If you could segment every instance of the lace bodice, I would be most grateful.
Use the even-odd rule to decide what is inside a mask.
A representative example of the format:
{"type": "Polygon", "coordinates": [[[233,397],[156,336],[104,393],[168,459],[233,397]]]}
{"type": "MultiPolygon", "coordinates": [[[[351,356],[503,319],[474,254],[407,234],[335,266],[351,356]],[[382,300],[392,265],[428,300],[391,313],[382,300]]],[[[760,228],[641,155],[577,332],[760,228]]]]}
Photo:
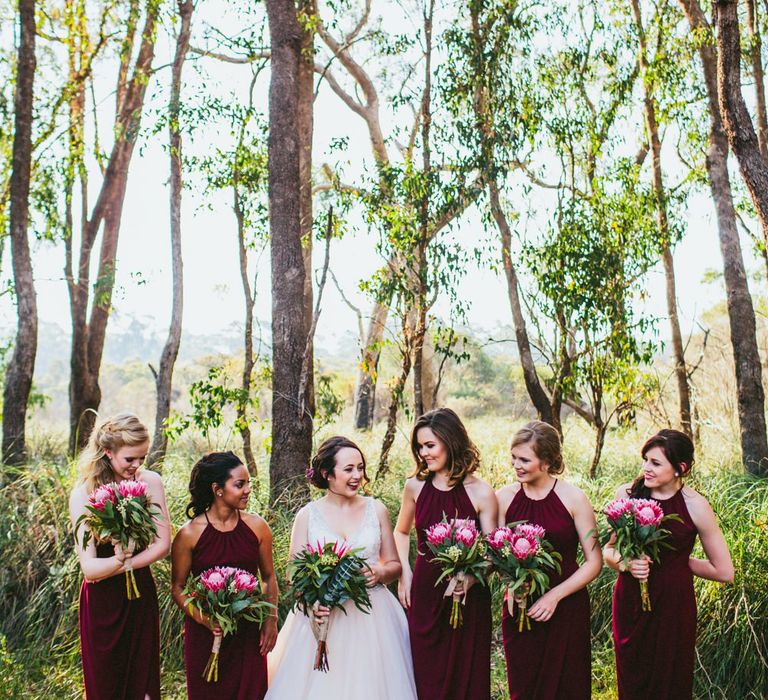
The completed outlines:
{"type": "MultiPolygon", "coordinates": [[[[358,555],[365,559],[370,564],[378,563],[380,557],[381,537],[380,525],[376,515],[373,498],[367,497],[365,510],[361,524],[346,542],[351,547],[360,549],[358,555]]],[[[316,502],[310,502],[309,507],[308,532],[309,543],[338,541],[343,539],[340,535],[333,531],[324,518],[316,502]]]]}

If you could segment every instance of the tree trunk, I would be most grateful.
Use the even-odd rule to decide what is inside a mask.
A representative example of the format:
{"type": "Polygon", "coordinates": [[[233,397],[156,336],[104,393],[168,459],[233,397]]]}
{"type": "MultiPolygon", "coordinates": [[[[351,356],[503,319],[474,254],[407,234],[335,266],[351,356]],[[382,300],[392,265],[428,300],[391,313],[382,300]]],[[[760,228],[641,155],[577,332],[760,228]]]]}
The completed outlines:
{"type": "Polygon", "coordinates": [[[373,423],[375,407],[375,396],[377,372],[386,321],[389,310],[389,301],[375,303],[368,327],[363,350],[363,356],[359,366],[357,382],[355,393],[355,408],[354,425],[356,430],[370,430],[373,423]]]}
{"type": "Polygon", "coordinates": [[[764,158],[768,158],[768,117],[766,113],[766,103],[764,77],[764,70],[762,64],[761,37],[759,28],[757,4],[756,0],[746,0],[748,15],[748,27],[752,39],[750,51],[753,78],[755,82],[755,105],[757,121],[757,133],[759,149],[764,158]]]}
{"type": "Polygon", "coordinates": [[[182,141],[179,122],[181,82],[182,71],[189,45],[191,20],[194,7],[193,0],[181,0],[178,5],[181,24],[177,40],[172,72],[171,92],[169,106],[170,178],[170,224],[173,284],[171,317],[168,336],[162,353],[156,381],[157,397],[154,436],[147,461],[150,466],[164,461],[167,447],[166,423],[170,413],[173,371],[180,347],[183,311],[183,266],[181,242],[182,160],[182,141]]]}
{"type": "Polygon", "coordinates": [[[717,31],[717,70],[720,111],[729,143],[738,160],[741,172],[759,216],[764,235],[768,234],[768,163],[761,152],[757,135],[741,91],[740,56],[740,38],[737,1],[733,0],[720,0],[716,3],[717,31]]]}
{"type": "Polygon", "coordinates": [[[677,307],[674,261],[671,248],[665,190],[661,162],[661,141],[659,135],[652,79],[649,75],[646,36],[642,20],[639,0],[632,0],[632,8],[638,33],[640,48],[639,60],[642,80],[644,87],[644,112],[652,156],[653,184],[656,201],[656,208],[666,285],[666,297],[670,326],[678,392],[678,417],[680,426],[685,434],[692,438],[693,434],[691,423],[690,392],[687,369],[677,307]]]}
{"type": "MultiPolygon", "coordinates": [[[[74,453],[85,444],[93,426],[101,398],[99,375],[114,283],[116,255],[129,166],[140,127],[146,89],[151,72],[156,34],[156,23],[160,3],[149,2],[141,42],[135,61],[132,75],[121,101],[121,110],[117,115],[114,131],[116,135],[99,194],[90,217],[83,221],[77,277],[73,268],[71,253],[67,254],[66,276],[69,288],[72,319],[72,338],[70,388],[70,453],[74,453]],[[96,282],[90,299],[89,270],[94,243],[102,223],[104,223],[96,282]],[[86,319],[90,300],[91,304],[90,318],[86,319]]],[[[130,55],[121,60],[130,60],[130,55]]]]}
{"type": "Polygon", "coordinates": [[[17,305],[17,329],[13,353],[6,371],[2,411],[2,457],[5,464],[20,465],[26,461],[25,431],[27,406],[31,389],[36,357],[38,326],[36,298],[28,237],[29,199],[31,168],[33,104],[33,85],[36,66],[35,43],[35,0],[19,0],[20,39],[18,53],[14,105],[14,136],[12,152],[12,171],[10,177],[10,234],[15,293],[17,305]]]}
{"type": "Polygon", "coordinates": [[[503,266],[507,283],[508,296],[515,329],[516,340],[527,391],[540,419],[552,425],[559,424],[559,411],[557,418],[554,414],[550,398],[540,382],[533,358],[520,298],[517,274],[511,255],[511,230],[501,205],[498,187],[491,178],[488,185],[491,211],[500,233],[503,266]]]}
{"type": "MultiPolygon", "coordinates": [[[[747,470],[756,474],[765,474],[768,462],[768,448],[764,409],[764,392],[762,384],[762,368],[757,346],[755,316],[747,281],[739,239],[727,165],[728,143],[720,114],[718,90],[718,58],[712,42],[703,40],[697,43],[702,63],[707,91],[710,116],[710,140],[706,161],[717,218],[721,250],[723,258],[728,310],[736,376],[742,457],[747,470]]],[[[711,29],[697,0],[679,0],[693,30],[703,37],[712,37],[711,29]]]]}
{"type": "Polygon", "coordinates": [[[273,401],[272,406],[272,449],[270,461],[270,501],[285,500],[290,507],[296,506],[308,496],[308,488],[303,477],[310,460],[312,441],[312,425],[310,415],[305,412],[299,420],[296,415],[301,366],[307,339],[305,304],[305,266],[302,251],[300,176],[299,102],[298,83],[301,59],[302,34],[293,0],[266,0],[271,42],[271,78],[269,96],[269,198],[271,245],[273,401]]]}

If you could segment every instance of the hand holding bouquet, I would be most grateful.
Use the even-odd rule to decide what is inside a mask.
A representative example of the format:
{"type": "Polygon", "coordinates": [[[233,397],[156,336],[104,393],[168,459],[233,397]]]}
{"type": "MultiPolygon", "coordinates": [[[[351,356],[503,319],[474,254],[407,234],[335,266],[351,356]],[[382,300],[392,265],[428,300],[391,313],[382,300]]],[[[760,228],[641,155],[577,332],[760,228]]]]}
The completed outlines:
{"type": "Polygon", "coordinates": [[[160,509],[152,503],[148,496],[146,483],[139,480],[125,480],[119,482],[106,484],[99,487],[88,497],[86,512],[79,517],[76,523],[76,531],[81,523],[85,523],[82,545],[85,550],[92,536],[97,543],[109,542],[120,547],[126,556],[123,563],[125,570],[127,599],[136,599],[140,597],[132,567],[132,558],[134,551],[141,550],[149,546],[157,536],[157,522],[162,516],[160,509]]]}
{"type": "Polygon", "coordinates": [[[222,637],[236,632],[240,620],[247,620],[261,624],[275,611],[275,606],[264,600],[258,578],[249,572],[241,569],[230,567],[215,567],[202,572],[199,576],[189,575],[183,592],[186,597],[185,604],[189,609],[193,605],[221,628],[222,634],[214,636],[212,651],[202,676],[209,682],[217,682],[220,649],[222,637]]]}
{"type": "Polygon", "coordinates": [[[443,520],[426,529],[427,545],[433,555],[432,561],[438,564],[442,571],[435,585],[446,578],[450,579],[444,597],[452,596],[452,606],[449,621],[454,630],[464,624],[460,607],[466,597],[466,591],[457,592],[456,588],[459,583],[463,585],[468,575],[474,576],[481,584],[485,585],[485,578],[489,565],[486,556],[486,546],[481,535],[472,519],[456,519],[449,521],[444,514],[443,520]]]}
{"type": "MultiPolygon", "coordinates": [[[[295,559],[290,562],[291,578],[296,607],[300,608],[305,615],[309,615],[310,609],[316,609],[320,606],[340,609],[346,614],[343,604],[350,599],[360,611],[366,613],[370,612],[371,605],[364,572],[368,565],[364,559],[356,555],[357,550],[353,550],[343,543],[329,542],[313,546],[308,544],[295,559]]],[[[330,616],[326,623],[320,626],[313,624],[313,631],[318,642],[314,666],[314,670],[328,671],[328,660],[327,636],[331,619],[330,616]]]]}
{"type": "Polygon", "coordinates": [[[526,613],[528,596],[535,593],[544,594],[550,587],[550,577],[548,571],[560,572],[561,556],[545,538],[546,531],[541,526],[527,523],[514,523],[507,527],[496,528],[487,538],[492,567],[507,580],[507,603],[510,614],[514,613],[514,604],[517,598],[519,609],[519,632],[523,631],[524,623],[531,630],[530,621],[526,613]]]}
{"type": "MultiPolygon", "coordinates": [[[[601,545],[605,545],[613,534],[615,534],[614,548],[618,551],[624,560],[636,559],[647,556],[658,563],[660,546],[671,550],[672,546],[666,540],[670,534],[668,529],[661,527],[662,523],[669,520],[682,521],[678,515],[672,514],[665,516],[660,506],[655,501],[648,499],[623,498],[612,501],[604,510],[609,528],[601,537],[601,545]]],[[[647,612],[651,610],[651,605],[647,581],[640,581],[642,610],[647,612]]]]}

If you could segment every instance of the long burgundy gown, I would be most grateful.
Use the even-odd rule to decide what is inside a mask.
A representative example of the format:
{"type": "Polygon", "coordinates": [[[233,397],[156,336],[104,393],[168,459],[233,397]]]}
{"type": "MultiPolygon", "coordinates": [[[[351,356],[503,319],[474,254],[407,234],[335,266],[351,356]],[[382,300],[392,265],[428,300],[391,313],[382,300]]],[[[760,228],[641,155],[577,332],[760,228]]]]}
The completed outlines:
{"type": "MultiPolygon", "coordinates": [[[[160,699],[159,624],[159,612],[156,588],[149,566],[134,570],[136,582],[141,597],[134,600],[127,599],[125,574],[119,574],[95,583],[82,582],[79,600],[79,617],[83,674],[87,700],[144,700],[147,695],[152,700],[160,699]]],[[[114,546],[100,543],[96,548],[99,559],[114,556],[114,546]]]]}
{"type": "MultiPolygon", "coordinates": [[[[260,627],[257,623],[245,621],[240,622],[237,633],[224,637],[220,648],[218,682],[207,682],[202,676],[211,652],[214,636],[208,628],[186,616],[184,647],[188,699],[193,700],[262,700],[266,694],[268,681],[266,657],[261,655],[259,648],[260,636],[260,627]]],[[[215,566],[229,566],[243,569],[258,575],[259,553],[259,540],[249,526],[239,517],[236,527],[230,531],[218,531],[209,521],[193,550],[191,570],[193,576],[215,566]]]]}
{"type": "Polygon", "coordinates": [[[663,500],[656,499],[665,514],[677,514],[683,522],[668,521],[663,524],[672,534],[667,541],[675,548],[660,550],[660,562],[651,564],[648,587],[652,611],[642,612],[639,582],[627,571],[618,575],[613,598],[613,630],[619,697],[623,700],[643,700],[648,697],[657,700],[687,700],[692,696],[697,612],[692,573],[689,567],[689,559],[698,532],[691,518],[681,490],[671,497],[663,500]]]}
{"type": "Polygon", "coordinates": [[[444,513],[449,518],[473,518],[480,528],[477,513],[462,483],[447,491],[438,490],[428,478],[416,500],[415,517],[419,553],[416,560],[411,592],[411,607],[408,614],[409,630],[418,700],[490,700],[490,652],[492,623],[490,593],[486,587],[476,584],[469,590],[463,611],[463,626],[455,630],[449,625],[451,598],[442,596],[448,584],[445,580],[435,586],[441,569],[428,558],[425,529],[442,520],[444,513]]]}
{"type": "MultiPolygon", "coordinates": [[[[582,589],[561,600],[550,620],[543,622],[530,621],[531,629],[523,628],[523,632],[519,632],[517,609],[511,617],[505,603],[502,618],[502,632],[507,668],[508,683],[511,700],[578,700],[591,698],[590,604],[587,589],[582,589]]],[[[522,487],[516,493],[505,514],[507,524],[522,519],[546,529],[546,539],[562,557],[561,573],[550,572],[550,588],[554,587],[569,577],[578,569],[577,554],[579,539],[572,517],[556,493],[557,480],[545,498],[536,500],[529,498],[522,487]]]]}

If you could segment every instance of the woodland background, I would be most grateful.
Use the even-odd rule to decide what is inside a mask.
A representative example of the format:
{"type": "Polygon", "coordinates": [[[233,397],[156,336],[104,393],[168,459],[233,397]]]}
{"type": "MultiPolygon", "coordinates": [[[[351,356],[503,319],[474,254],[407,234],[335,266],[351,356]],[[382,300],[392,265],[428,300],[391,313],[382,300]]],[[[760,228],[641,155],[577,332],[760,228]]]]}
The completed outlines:
{"type": "MultiPolygon", "coordinates": [[[[10,697],[81,697],[76,604],[80,577],[65,511],[77,454],[98,414],[131,409],[154,428],[148,462],[164,476],[174,526],[182,525],[189,468],[204,450],[227,448],[241,453],[257,485],[251,505],[272,524],[282,589],[281,618],[289,604],[284,570],[292,514],[310,495],[303,475],[314,445],[332,433],[345,433],[360,443],[369,461],[370,492],[383,499],[394,517],[410,462],[407,434],[416,414],[446,404],[462,414],[483,455],[482,474],[496,488],[509,481],[508,443],[516,427],[538,415],[563,433],[569,478],[586,490],[598,510],[639,467],[638,449],[647,435],[665,425],[688,431],[698,446],[693,486],[709,497],[721,521],[738,571],[733,586],[696,582],[700,612],[695,693],[702,698],[768,698],[768,442],[765,416],[768,256],[768,131],[764,71],[768,2],[678,0],[469,0],[200,2],[156,0],[20,0],[0,5],[0,335],[2,340],[2,484],[0,488],[0,693],[10,697]]],[[[593,602],[594,697],[615,698],[610,626],[611,571],[589,587],[593,602]]],[[[162,599],[163,685],[168,697],[184,697],[180,614],[168,599],[168,561],[154,567],[162,599]]],[[[503,653],[494,640],[494,698],[506,698],[503,653]]]]}

